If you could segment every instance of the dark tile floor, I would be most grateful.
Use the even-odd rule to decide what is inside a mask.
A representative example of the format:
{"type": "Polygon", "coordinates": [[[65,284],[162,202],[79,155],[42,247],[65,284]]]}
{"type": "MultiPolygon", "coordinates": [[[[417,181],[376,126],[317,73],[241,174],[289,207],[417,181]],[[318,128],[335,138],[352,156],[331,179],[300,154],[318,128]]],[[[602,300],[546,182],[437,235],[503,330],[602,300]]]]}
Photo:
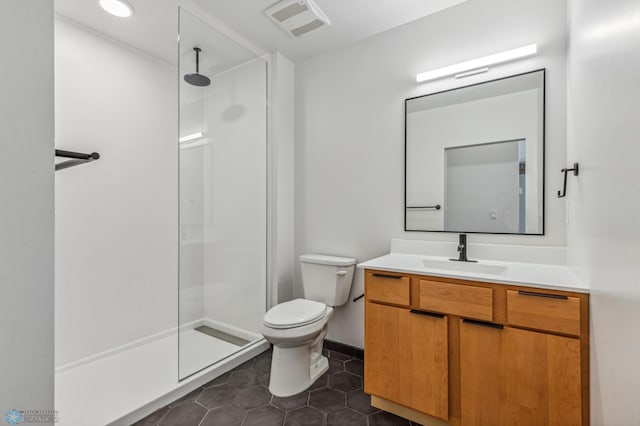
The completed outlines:
{"type": "Polygon", "coordinates": [[[370,406],[370,396],[363,392],[363,361],[337,352],[324,350],[329,359],[330,369],[307,390],[297,395],[285,398],[274,397],[268,390],[269,375],[271,364],[271,350],[262,354],[155,412],[135,424],[135,426],[280,426],[408,426],[416,424],[370,406]]]}

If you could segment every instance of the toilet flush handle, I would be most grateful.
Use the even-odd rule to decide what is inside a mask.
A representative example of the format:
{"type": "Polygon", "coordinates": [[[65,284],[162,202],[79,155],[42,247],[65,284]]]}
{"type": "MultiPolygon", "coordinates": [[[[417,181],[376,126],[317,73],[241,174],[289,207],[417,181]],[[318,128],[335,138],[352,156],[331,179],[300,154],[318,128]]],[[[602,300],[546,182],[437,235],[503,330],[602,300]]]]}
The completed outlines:
{"type": "Polygon", "coordinates": [[[341,277],[346,275],[347,273],[347,271],[340,270],[336,272],[337,277],[338,276],[342,276],[341,277]]]}

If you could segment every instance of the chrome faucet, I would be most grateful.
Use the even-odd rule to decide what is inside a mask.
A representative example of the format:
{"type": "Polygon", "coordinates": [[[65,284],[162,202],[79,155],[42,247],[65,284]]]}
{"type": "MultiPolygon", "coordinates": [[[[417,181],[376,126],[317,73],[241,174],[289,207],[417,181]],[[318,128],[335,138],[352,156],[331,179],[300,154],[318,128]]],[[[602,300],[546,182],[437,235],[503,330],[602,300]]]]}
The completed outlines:
{"type": "Polygon", "coordinates": [[[478,262],[475,260],[469,260],[467,257],[467,238],[466,234],[460,234],[459,237],[459,243],[457,249],[459,253],[459,258],[457,259],[451,258],[450,260],[452,261],[469,262],[478,262]]]}

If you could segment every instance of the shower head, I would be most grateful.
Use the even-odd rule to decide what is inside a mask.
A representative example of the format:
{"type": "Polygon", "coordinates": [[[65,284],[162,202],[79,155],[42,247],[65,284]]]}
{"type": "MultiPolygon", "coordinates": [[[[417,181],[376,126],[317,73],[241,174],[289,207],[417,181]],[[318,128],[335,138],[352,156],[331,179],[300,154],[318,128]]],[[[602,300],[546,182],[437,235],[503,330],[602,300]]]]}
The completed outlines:
{"type": "Polygon", "coordinates": [[[187,74],[184,76],[184,80],[189,84],[200,87],[205,87],[210,85],[210,79],[207,77],[201,74],[197,73],[192,73],[194,74],[187,74]]]}
{"type": "Polygon", "coordinates": [[[209,78],[199,73],[199,56],[201,49],[197,47],[194,47],[194,51],[196,52],[196,72],[191,74],[186,74],[184,77],[185,82],[194,86],[203,87],[209,86],[211,82],[209,78]]]}

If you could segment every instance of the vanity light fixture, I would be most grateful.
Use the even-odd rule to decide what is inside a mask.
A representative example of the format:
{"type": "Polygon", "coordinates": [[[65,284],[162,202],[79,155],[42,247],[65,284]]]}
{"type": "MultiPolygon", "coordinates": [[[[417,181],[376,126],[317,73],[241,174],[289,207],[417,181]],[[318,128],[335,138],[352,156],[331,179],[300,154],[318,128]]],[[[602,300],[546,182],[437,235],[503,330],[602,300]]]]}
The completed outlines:
{"type": "Polygon", "coordinates": [[[125,0],[99,0],[100,6],[107,12],[115,16],[124,18],[129,17],[133,14],[133,8],[130,3],[125,0]]]}
{"type": "Polygon", "coordinates": [[[532,44],[526,46],[472,60],[449,66],[421,73],[416,76],[417,83],[420,83],[454,75],[457,78],[466,77],[488,71],[490,65],[494,65],[506,62],[535,55],[537,52],[537,44],[532,44]]]}
{"type": "Polygon", "coordinates": [[[179,138],[179,141],[182,145],[182,143],[186,143],[192,141],[198,140],[199,139],[204,138],[204,133],[201,131],[196,133],[179,138]]]}

